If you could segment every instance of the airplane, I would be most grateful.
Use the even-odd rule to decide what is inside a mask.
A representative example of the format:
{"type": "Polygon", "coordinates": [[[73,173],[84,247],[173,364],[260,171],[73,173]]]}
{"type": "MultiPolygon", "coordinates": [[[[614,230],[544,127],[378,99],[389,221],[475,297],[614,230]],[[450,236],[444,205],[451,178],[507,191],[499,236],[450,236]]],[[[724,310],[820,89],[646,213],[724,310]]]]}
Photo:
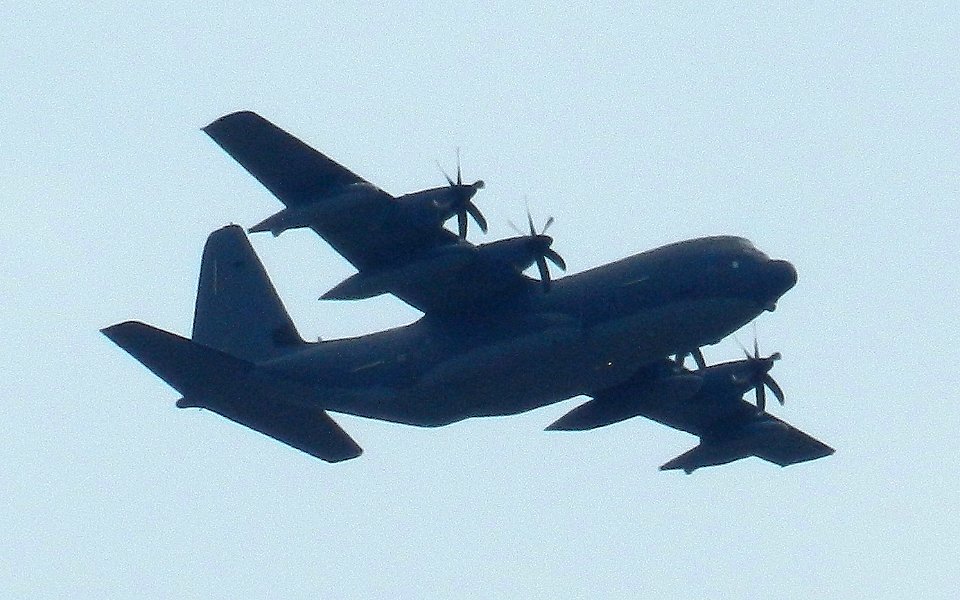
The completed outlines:
{"type": "Polygon", "coordinates": [[[253,231],[309,226],[359,270],[325,294],[323,299],[359,299],[390,293],[424,313],[412,324],[353,338],[308,342],[300,336],[241,226],[229,225],[210,234],[203,249],[192,333],[190,339],[134,320],[103,328],[105,335],[183,395],[175,406],[204,408],[330,463],[356,458],[363,450],[328,414],[341,413],[423,427],[436,427],[475,417],[513,415],[582,395],[592,398],[547,428],[554,430],[584,430],[641,415],[701,437],[699,446],[660,467],[689,472],[753,455],[783,466],[832,455],[833,449],[741,399],[746,390],[757,389],[758,404],[773,356],[706,367],[700,348],[719,341],[768,310],[797,283],[797,271],[788,261],[770,258],[743,237],[715,236],[679,241],[553,281],[545,261],[566,268],[543,229],[538,233],[528,212],[529,234],[477,246],[443,227],[453,204],[434,203],[431,195],[394,198],[252,111],[226,114],[203,130],[293,212],[253,231]],[[693,353],[699,369],[689,372],[678,359],[693,353]],[[536,263],[540,281],[522,273],[536,263]]]}

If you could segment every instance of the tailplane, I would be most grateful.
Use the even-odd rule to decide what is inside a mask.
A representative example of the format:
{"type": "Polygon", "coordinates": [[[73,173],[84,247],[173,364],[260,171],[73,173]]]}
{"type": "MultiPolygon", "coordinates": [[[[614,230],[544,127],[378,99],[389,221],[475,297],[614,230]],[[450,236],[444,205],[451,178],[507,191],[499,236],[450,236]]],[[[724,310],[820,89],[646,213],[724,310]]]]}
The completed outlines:
{"type": "Polygon", "coordinates": [[[210,234],[204,249],[197,295],[192,337],[193,341],[254,363],[274,358],[301,348],[305,343],[301,338],[241,227],[232,224],[210,234]]]}
{"type": "Polygon", "coordinates": [[[337,462],[357,457],[363,450],[321,408],[326,400],[318,389],[286,378],[257,364],[300,349],[306,344],[300,337],[244,232],[239,226],[228,226],[212,233],[206,243],[202,259],[192,337],[188,339],[136,321],[120,323],[101,330],[105,335],[183,395],[176,406],[204,408],[328,462],[337,462]]]}
{"type": "Polygon", "coordinates": [[[357,457],[363,452],[356,443],[320,406],[323,400],[315,389],[299,384],[258,368],[252,363],[171,333],[134,321],[129,321],[105,328],[102,332],[184,396],[176,405],[180,407],[202,407],[325,461],[337,462],[357,457]]]}

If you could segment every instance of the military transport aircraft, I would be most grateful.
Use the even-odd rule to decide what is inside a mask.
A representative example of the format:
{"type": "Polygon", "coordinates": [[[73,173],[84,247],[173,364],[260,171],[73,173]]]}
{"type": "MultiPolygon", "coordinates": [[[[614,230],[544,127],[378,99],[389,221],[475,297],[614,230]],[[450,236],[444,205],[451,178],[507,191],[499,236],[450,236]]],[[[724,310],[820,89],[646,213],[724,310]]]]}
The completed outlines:
{"type": "Polygon", "coordinates": [[[782,401],[784,394],[768,374],[777,355],[762,359],[757,349],[742,361],[706,366],[699,347],[717,342],[769,309],[796,283],[796,271],[789,262],[771,259],[742,237],[718,236],[678,242],[552,281],[546,260],[563,269],[566,265],[528,215],[529,234],[476,246],[465,239],[468,214],[485,230],[486,223],[471,199],[483,183],[463,184],[459,164],[456,183],[395,198],[252,112],[237,112],[214,121],[203,130],[287,206],[250,230],[278,233],[293,227],[310,227],[359,270],[325,294],[324,299],[360,299],[390,293],[425,313],[411,325],[354,338],[308,343],[300,337],[243,230],[234,224],[211,233],[203,251],[192,336],[188,339],[133,320],[107,327],[102,332],[183,395],[177,407],[203,407],[328,462],[359,457],[362,448],[327,414],[331,411],[420,426],[440,426],[471,417],[516,414],[583,394],[592,398],[547,428],[553,430],[586,430],[642,415],[699,437],[700,445],[660,467],[687,471],[754,455],[783,466],[827,456],[834,450],[765,412],[765,385],[782,401]],[[693,353],[698,369],[686,370],[681,358],[693,353]],[[459,236],[442,226],[457,215],[459,236]],[[540,282],[522,273],[537,263],[540,282]],[[757,405],[742,399],[751,388],[757,391],[757,405]]]}

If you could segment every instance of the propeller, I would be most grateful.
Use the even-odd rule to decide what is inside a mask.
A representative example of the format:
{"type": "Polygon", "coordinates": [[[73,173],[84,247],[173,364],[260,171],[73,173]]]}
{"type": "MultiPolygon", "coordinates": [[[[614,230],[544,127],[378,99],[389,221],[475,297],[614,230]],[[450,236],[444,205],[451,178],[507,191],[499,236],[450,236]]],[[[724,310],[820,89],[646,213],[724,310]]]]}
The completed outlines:
{"type": "Polygon", "coordinates": [[[754,337],[753,356],[741,345],[742,349],[750,367],[750,372],[745,383],[750,383],[755,389],[757,407],[761,412],[765,411],[766,401],[766,388],[772,392],[782,406],[785,401],[784,392],[769,373],[773,366],[774,362],[781,359],[781,355],[778,351],[766,358],[761,358],[757,340],[754,337]]]}
{"type": "Polygon", "coordinates": [[[455,197],[451,207],[457,214],[459,238],[466,239],[468,225],[467,214],[471,216],[480,228],[482,232],[486,233],[488,228],[487,221],[472,200],[477,191],[485,187],[485,183],[481,179],[471,184],[463,185],[460,158],[460,152],[458,147],[457,152],[457,178],[455,183],[438,163],[437,164],[452,190],[455,197]]]}
{"type": "Polygon", "coordinates": [[[563,258],[550,247],[553,241],[552,237],[544,234],[554,222],[554,217],[549,217],[540,232],[536,231],[531,214],[528,208],[527,213],[529,233],[525,234],[510,221],[510,226],[521,235],[527,238],[531,254],[536,257],[535,261],[537,265],[541,282],[544,292],[549,292],[551,287],[551,277],[547,261],[548,260],[564,272],[567,267],[563,258]]]}

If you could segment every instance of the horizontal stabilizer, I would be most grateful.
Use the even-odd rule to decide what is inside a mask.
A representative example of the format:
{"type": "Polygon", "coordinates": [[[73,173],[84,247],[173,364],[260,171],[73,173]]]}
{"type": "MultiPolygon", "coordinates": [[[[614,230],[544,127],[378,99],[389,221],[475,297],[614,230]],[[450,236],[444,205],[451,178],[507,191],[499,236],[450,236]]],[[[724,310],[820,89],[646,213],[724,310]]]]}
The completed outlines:
{"type": "Polygon", "coordinates": [[[225,401],[219,398],[196,403],[202,407],[316,457],[329,462],[338,462],[358,457],[362,454],[362,449],[325,411],[315,406],[306,405],[276,397],[265,398],[246,395],[225,401]]]}
{"type": "Polygon", "coordinates": [[[134,357],[155,374],[183,395],[202,396],[227,387],[234,387],[234,382],[245,377],[253,368],[253,364],[171,333],[140,322],[130,321],[104,328],[102,333],[134,357]]]}
{"type": "Polygon", "coordinates": [[[176,335],[138,322],[130,321],[104,328],[102,332],[184,396],[176,405],[183,407],[203,407],[327,462],[337,462],[359,456],[363,450],[318,406],[321,399],[314,390],[257,368],[251,363],[176,335]]]}

